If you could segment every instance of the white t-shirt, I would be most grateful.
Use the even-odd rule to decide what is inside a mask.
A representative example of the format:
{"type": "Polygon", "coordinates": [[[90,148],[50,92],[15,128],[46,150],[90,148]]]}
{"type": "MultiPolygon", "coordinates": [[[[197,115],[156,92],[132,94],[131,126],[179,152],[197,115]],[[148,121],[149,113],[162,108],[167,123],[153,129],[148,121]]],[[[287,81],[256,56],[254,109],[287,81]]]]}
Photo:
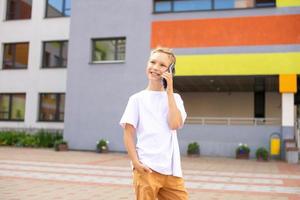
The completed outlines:
{"type": "MultiPolygon", "coordinates": [[[[133,125],[136,130],[137,139],[136,148],[139,160],[144,164],[154,170],[162,174],[182,177],[179,146],[178,145],[177,134],[176,130],[172,130],[169,128],[167,114],[168,116],[168,104],[167,93],[164,91],[156,91],[144,90],[135,94],[130,97],[124,113],[120,121],[120,125],[124,128],[126,123],[133,125]]],[[[184,123],[187,115],[184,108],[183,102],[179,94],[174,93],[174,97],[176,102],[177,107],[180,111],[184,123]]]]}

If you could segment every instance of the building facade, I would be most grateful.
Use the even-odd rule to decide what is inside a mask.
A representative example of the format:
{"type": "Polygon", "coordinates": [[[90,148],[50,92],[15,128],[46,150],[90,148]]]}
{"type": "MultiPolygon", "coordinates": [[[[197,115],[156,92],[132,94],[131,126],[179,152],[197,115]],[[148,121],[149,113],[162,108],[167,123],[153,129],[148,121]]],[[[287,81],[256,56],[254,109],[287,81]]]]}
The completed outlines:
{"type": "Polygon", "coordinates": [[[1,45],[0,54],[0,61],[1,65],[0,76],[0,125],[1,129],[12,128],[18,128],[27,130],[44,129],[50,129],[61,130],[65,127],[63,121],[64,115],[64,101],[66,89],[67,67],[67,58],[70,21],[68,7],[69,1],[58,1],[18,0],[0,0],[0,41],[1,45]],[[66,3],[64,8],[60,9],[62,2],[66,3]]]}
{"type": "Polygon", "coordinates": [[[271,134],[278,133],[284,138],[293,138],[298,136],[295,124],[300,113],[299,102],[300,48],[300,3],[296,0],[194,0],[181,1],[175,0],[164,1],[160,0],[146,1],[114,0],[106,1],[88,0],[73,0],[70,15],[70,1],[20,1],[30,3],[32,9],[31,20],[7,20],[8,1],[1,0],[3,20],[0,25],[1,56],[2,69],[0,73],[0,94],[11,102],[19,98],[18,93],[25,93],[26,97],[23,121],[13,121],[12,116],[21,113],[14,108],[18,103],[4,112],[11,113],[8,118],[0,121],[0,127],[64,128],[64,137],[69,143],[70,149],[95,150],[96,142],[102,138],[110,141],[110,149],[116,151],[125,151],[122,133],[119,121],[127,103],[129,96],[145,88],[147,84],[145,70],[150,51],[157,46],[166,46],[172,48],[177,55],[176,72],[174,79],[175,90],[183,97],[188,115],[184,128],[178,131],[181,150],[185,154],[188,143],[196,141],[200,144],[201,155],[234,156],[234,151],[239,143],[246,143],[251,147],[251,157],[257,148],[262,146],[268,148],[271,134]],[[4,70],[6,61],[11,57],[5,55],[7,44],[28,42],[30,47],[27,68],[19,70],[4,70]],[[49,67],[42,68],[44,62],[49,67]],[[51,65],[51,56],[55,58],[51,65]]]}

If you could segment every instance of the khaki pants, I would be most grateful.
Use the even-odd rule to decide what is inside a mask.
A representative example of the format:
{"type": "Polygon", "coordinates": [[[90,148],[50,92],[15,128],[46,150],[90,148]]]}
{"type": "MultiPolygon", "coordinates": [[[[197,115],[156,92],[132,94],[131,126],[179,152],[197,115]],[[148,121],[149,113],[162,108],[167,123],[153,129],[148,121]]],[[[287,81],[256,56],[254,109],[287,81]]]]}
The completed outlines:
{"type": "Polygon", "coordinates": [[[183,178],[173,176],[169,175],[165,175],[158,173],[154,171],[151,173],[141,173],[134,169],[133,173],[134,178],[133,179],[137,200],[157,200],[155,199],[162,200],[188,200],[188,195],[186,190],[184,184],[183,178]]]}

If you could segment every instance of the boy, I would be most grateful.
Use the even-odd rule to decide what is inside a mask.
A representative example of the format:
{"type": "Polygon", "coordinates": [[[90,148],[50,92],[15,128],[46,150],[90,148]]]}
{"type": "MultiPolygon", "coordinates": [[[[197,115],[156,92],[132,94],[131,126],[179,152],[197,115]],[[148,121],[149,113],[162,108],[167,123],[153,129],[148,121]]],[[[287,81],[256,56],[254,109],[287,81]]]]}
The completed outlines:
{"type": "Polygon", "coordinates": [[[148,79],[148,85],[146,89],[133,95],[129,99],[128,104],[122,117],[120,123],[124,129],[124,143],[127,150],[133,166],[133,176],[136,196],[138,200],[172,200],[187,200],[188,196],[185,188],[181,170],[180,155],[176,130],[182,127],[187,116],[180,95],[173,93],[173,79],[172,74],[168,72],[169,66],[176,61],[175,56],[169,48],[157,48],[152,51],[147,65],[146,72],[148,79]],[[166,79],[167,85],[165,90],[162,83],[162,78],[166,79]],[[137,138],[137,143],[135,144],[135,133],[137,138]]]}

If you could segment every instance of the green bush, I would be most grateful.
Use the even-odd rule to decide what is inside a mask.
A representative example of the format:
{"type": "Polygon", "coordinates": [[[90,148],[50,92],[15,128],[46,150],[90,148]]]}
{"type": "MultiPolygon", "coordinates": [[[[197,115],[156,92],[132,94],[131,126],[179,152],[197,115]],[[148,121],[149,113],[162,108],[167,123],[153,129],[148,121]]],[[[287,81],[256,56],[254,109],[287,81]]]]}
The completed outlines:
{"type": "Polygon", "coordinates": [[[42,129],[43,130],[41,130],[36,133],[36,137],[38,138],[38,147],[52,148],[54,145],[55,141],[63,139],[62,134],[61,134],[57,132],[55,133],[51,133],[46,131],[42,129]]]}
{"type": "Polygon", "coordinates": [[[46,130],[41,130],[34,134],[30,134],[25,132],[11,131],[0,131],[0,145],[14,146],[23,147],[41,147],[50,148],[54,146],[54,142],[63,138],[62,134],[58,132],[54,133],[45,131],[46,130]]]}
{"type": "Polygon", "coordinates": [[[261,147],[257,149],[256,152],[256,158],[258,159],[262,158],[264,160],[268,160],[269,158],[269,153],[267,149],[263,147],[261,147]]]}
{"type": "Polygon", "coordinates": [[[16,145],[19,141],[21,137],[24,137],[24,132],[8,131],[3,131],[1,132],[0,133],[0,145],[6,145],[11,146],[16,145]]]}
{"type": "Polygon", "coordinates": [[[236,154],[249,154],[250,153],[250,149],[247,144],[244,144],[240,143],[238,147],[236,149],[236,154]]]}
{"type": "Polygon", "coordinates": [[[108,149],[108,147],[109,141],[104,139],[100,139],[102,140],[98,140],[96,146],[97,151],[101,151],[99,152],[103,151],[107,151],[108,149]]]}
{"type": "Polygon", "coordinates": [[[38,138],[33,135],[26,134],[25,137],[23,137],[20,141],[20,145],[24,147],[38,147],[38,142],[39,144],[38,138]]]}
{"type": "Polygon", "coordinates": [[[190,143],[188,146],[187,153],[190,154],[195,154],[199,155],[200,153],[200,148],[198,143],[196,142],[192,142],[194,143],[190,143]]]}

